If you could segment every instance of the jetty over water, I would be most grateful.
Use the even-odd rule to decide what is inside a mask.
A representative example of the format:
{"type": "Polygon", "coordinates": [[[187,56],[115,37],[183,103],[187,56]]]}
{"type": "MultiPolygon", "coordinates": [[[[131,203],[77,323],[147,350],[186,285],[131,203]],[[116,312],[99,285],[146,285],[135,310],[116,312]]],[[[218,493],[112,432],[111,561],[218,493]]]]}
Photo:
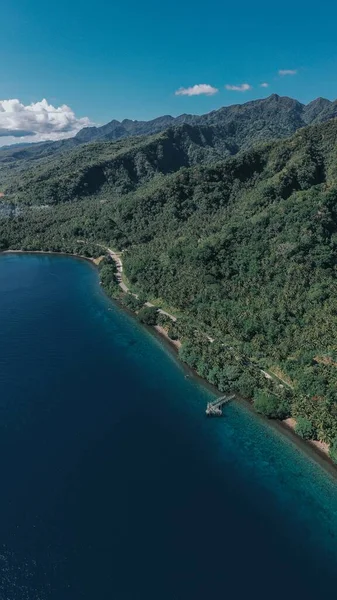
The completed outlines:
{"type": "Polygon", "coordinates": [[[223,396],[219,398],[212,402],[208,402],[207,404],[206,413],[207,416],[222,416],[222,407],[226,404],[233,400],[235,396],[231,395],[232,396],[223,396]]]}

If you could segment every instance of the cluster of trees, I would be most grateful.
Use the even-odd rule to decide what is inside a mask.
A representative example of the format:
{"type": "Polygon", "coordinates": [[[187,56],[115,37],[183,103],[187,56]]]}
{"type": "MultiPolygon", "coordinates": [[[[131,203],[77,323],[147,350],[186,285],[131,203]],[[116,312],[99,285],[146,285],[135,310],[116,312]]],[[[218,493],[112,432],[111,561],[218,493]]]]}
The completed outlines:
{"type": "Polygon", "coordinates": [[[135,295],[131,293],[124,293],[119,286],[116,275],[117,275],[117,267],[115,261],[113,261],[109,255],[99,262],[100,281],[105,291],[111,298],[116,300],[126,308],[133,312],[137,313],[140,322],[149,326],[155,326],[159,321],[159,317],[158,308],[144,305],[146,299],[140,295],[135,295]]]}
{"type": "Polygon", "coordinates": [[[138,315],[138,317],[141,322],[146,325],[151,326],[157,325],[158,321],[158,309],[155,307],[144,306],[139,310],[138,315]]]}

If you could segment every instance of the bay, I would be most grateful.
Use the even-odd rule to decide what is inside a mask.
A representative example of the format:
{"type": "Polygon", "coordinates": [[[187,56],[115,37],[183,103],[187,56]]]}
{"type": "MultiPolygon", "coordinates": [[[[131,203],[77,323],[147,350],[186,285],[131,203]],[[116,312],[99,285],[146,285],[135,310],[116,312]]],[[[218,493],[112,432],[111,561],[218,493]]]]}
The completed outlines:
{"type": "Polygon", "coordinates": [[[90,264],[73,258],[41,255],[1,255],[0,266],[0,598],[4,600],[112,600],[245,598],[322,597],[334,594],[337,581],[337,492],[335,479],[300,448],[238,403],[226,407],[224,419],[205,419],[204,410],[214,393],[186,371],[164,344],[106,298],[99,285],[97,272],[90,264]]]}

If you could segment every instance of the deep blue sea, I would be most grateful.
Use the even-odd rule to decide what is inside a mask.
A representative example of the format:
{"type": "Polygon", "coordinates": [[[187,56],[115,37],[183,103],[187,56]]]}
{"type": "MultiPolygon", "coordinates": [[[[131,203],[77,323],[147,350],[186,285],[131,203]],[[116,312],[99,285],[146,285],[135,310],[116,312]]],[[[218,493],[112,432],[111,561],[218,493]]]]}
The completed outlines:
{"type": "Polygon", "coordinates": [[[90,264],[73,258],[36,255],[1,255],[0,266],[0,600],[206,600],[221,599],[336,598],[337,581],[337,481],[284,436],[237,402],[227,406],[223,419],[207,419],[203,411],[212,393],[183,368],[164,344],[106,298],[99,285],[97,272],[90,264]]]}

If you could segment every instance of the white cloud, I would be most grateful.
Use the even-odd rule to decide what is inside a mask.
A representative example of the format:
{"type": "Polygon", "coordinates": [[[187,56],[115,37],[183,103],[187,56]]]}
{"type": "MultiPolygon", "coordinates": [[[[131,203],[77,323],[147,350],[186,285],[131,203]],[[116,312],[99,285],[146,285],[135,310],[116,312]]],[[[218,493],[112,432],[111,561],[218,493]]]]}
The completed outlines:
{"type": "Polygon", "coordinates": [[[269,83],[265,82],[264,82],[260,84],[260,87],[264,88],[268,88],[269,87],[269,83]]]}
{"type": "Polygon", "coordinates": [[[297,74],[297,70],[286,69],[282,69],[278,71],[278,74],[281,76],[285,76],[289,75],[292,76],[297,74]]]}
{"type": "Polygon", "coordinates": [[[185,88],[182,87],[175,92],[175,95],[179,96],[183,95],[190,96],[202,95],[203,94],[209,96],[216,94],[219,90],[216,88],[208,84],[197,84],[191,87],[185,88]]]}
{"type": "Polygon", "coordinates": [[[229,84],[225,85],[225,88],[230,91],[246,92],[247,91],[252,89],[252,86],[247,83],[242,83],[244,84],[236,85],[231,85],[229,84]]]}
{"type": "Polygon", "coordinates": [[[86,117],[82,118],[77,118],[72,109],[68,105],[63,105],[56,107],[48,103],[46,99],[29,105],[24,105],[17,99],[10,99],[8,100],[0,100],[0,145],[11,143],[38,141],[55,140],[63,139],[74,135],[82,128],[91,124],[90,120],[86,117]]]}

